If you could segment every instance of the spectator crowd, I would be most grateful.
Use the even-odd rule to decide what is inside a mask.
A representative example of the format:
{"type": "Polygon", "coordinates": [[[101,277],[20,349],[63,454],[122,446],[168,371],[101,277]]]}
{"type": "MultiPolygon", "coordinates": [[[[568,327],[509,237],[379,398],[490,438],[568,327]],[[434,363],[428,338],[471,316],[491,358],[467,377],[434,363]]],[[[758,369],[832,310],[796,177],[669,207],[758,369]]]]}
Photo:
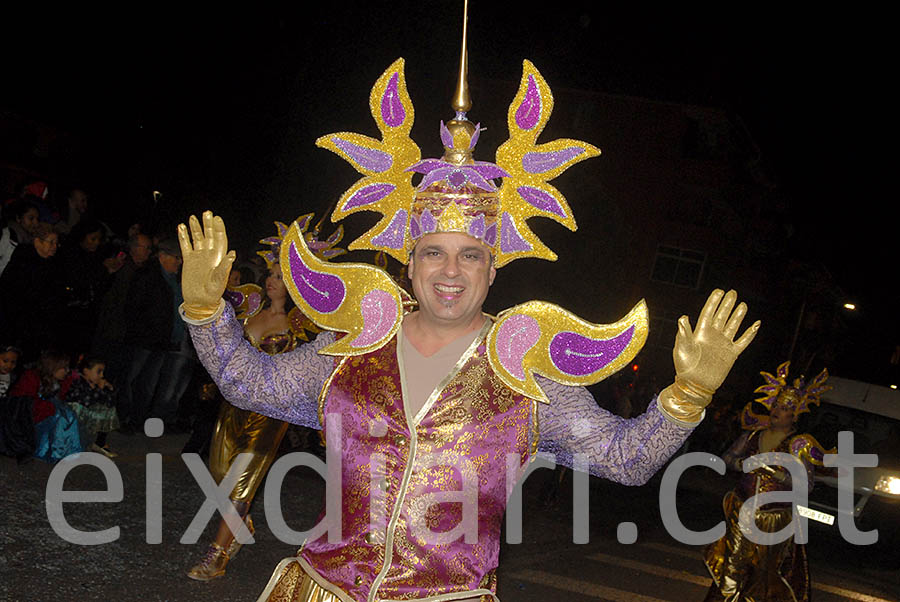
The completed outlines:
{"type": "MultiPolygon", "coordinates": [[[[167,432],[185,432],[199,415],[205,424],[216,411],[209,396],[200,394],[203,377],[188,334],[177,310],[182,301],[180,284],[181,250],[171,232],[155,232],[136,222],[123,233],[114,232],[91,207],[89,195],[82,189],[70,190],[60,208],[47,203],[47,187],[36,181],[25,188],[22,194],[3,203],[0,218],[0,452],[23,461],[35,457],[52,462],[76,451],[89,450],[115,456],[105,437],[113,429],[127,434],[142,433],[144,421],[151,416],[164,420],[167,432]]],[[[257,279],[258,275],[248,267],[233,272],[231,284],[240,284],[241,277],[257,279]]]]}

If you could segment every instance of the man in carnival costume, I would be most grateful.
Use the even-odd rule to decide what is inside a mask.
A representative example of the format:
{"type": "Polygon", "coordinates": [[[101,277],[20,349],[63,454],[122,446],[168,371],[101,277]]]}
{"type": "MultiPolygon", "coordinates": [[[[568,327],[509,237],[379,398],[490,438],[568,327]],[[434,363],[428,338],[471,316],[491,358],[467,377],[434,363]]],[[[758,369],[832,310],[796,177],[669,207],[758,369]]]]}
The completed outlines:
{"type": "Polygon", "coordinates": [[[575,163],[600,153],[588,143],[565,139],[537,145],[536,140],[550,116],[554,98],[536,67],[526,60],[520,86],[508,113],[510,139],[498,149],[496,164],[472,159],[480,128],[465,117],[469,109],[463,45],[454,119],[439,128],[445,151],[443,158],[420,160],[420,149],[409,137],[414,115],[400,58],[385,71],[372,88],[369,105],[383,140],[345,132],[323,136],[317,143],[347,159],[364,176],[339,199],[331,220],[364,210],[381,212],[385,218],[348,248],[382,250],[407,265],[415,303],[382,270],[370,265],[320,261],[293,226],[281,247],[281,266],[291,295],[304,314],[325,331],[314,342],[277,356],[263,355],[242,339],[240,326],[221,298],[231,260],[224,223],[210,212],[178,228],[185,255],[183,312],[202,360],[225,397],[235,405],[290,422],[324,429],[331,464],[339,461],[341,496],[326,503],[338,506],[339,518],[331,517],[329,533],[307,541],[297,555],[278,566],[260,599],[305,601],[446,600],[495,600],[501,520],[513,484],[539,451],[554,453],[556,461],[571,466],[579,453],[588,458],[590,473],[634,486],[646,482],[690,434],[738,355],[756,335],[759,321],[734,341],[747,308],[733,292],[713,291],[693,331],[686,315],[680,321],[674,354],[677,376],[642,416],[626,421],[600,409],[585,388],[628,364],[646,340],[648,317],[643,301],[616,324],[591,324],[553,304],[531,301],[490,317],[481,308],[498,268],[520,257],[557,258],[524,223],[532,216],[547,216],[574,230],[575,221],[564,197],[547,182],[575,163]],[[417,187],[412,184],[413,172],[424,174],[417,187]]]}
{"type": "MultiPolygon", "coordinates": [[[[723,537],[705,549],[705,562],[714,580],[705,601],[751,602],[765,600],[771,602],[807,602],[810,598],[809,573],[805,545],[796,543],[792,537],[771,545],[750,541],[739,521],[741,508],[748,499],[761,493],[792,490],[791,474],[783,468],[766,465],[743,475],[737,487],[726,495],[723,501],[727,530],[723,537]]],[[[820,396],[831,387],[824,385],[829,375],[825,369],[808,384],[801,378],[795,379],[792,386],[788,384],[789,361],[778,366],[776,375],[761,371],[766,383],[754,391],[764,395],[757,402],[768,410],[768,415],[755,414],[752,401],[746,405],[741,416],[741,424],[746,431],[723,456],[728,468],[741,472],[743,460],[760,453],[779,452],[796,456],[806,469],[806,482],[798,485],[812,490],[814,469],[823,467],[825,451],[812,435],[795,433],[798,417],[820,401],[820,396]]],[[[794,518],[791,503],[770,503],[754,508],[752,515],[759,529],[767,533],[776,533],[791,524],[794,518]]]]}

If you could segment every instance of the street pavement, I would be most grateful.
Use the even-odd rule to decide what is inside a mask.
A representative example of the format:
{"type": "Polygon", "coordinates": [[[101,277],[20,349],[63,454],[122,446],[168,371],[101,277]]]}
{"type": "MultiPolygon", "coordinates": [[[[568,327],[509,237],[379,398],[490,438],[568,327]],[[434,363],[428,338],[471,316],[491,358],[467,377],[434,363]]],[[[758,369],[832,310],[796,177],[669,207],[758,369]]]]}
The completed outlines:
{"type": "MultiPolygon", "coordinates": [[[[88,547],[69,543],[56,534],[47,519],[46,490],[52,467],[36,460],[20,466],[15,460],[0,456],[0,500],[4,515],[0,525],[0,601],[72,601],[115,600],[223,602],[256,600],[278,560],[294,553],[299,546],[279,541],[270,531],[263,509],[265,495],[261,488],[253,509],[257,543],[245,546],[224,577],[205,584],[189,580],[184,573],[200,558],[213,534],[218,515],[210,521],[198,543],[180,543],[206,497],[179,454],[187,435],[164,435],[158,439],[112,433],[109,444],[121,454],[114,462],[125,486],[121,502],[64,503],[65,518],[73,528],[92,531],[119,527],[118,540],[88,547]],[[162,454],[162,543],[147,543],[147,454],[162,454]]],[[[588,543],[574,544],[571,472],[557,491],[552,488],[559,475],[549,470],[538,470],[525,482],[522,544],[502,543],[499,598],[505,602],[531,602],[551,600],[678,601],[701,600],[710,583],[697,547],[678,543],[668,534],[659,516],[659,478],[642,487],[630,488],[591,478],[588,533],[577,534],[588,543]],[[623,522],[633,522],[638,532],[635,544],[617,543],[618,525],[623,522]]],[[[900,570],[865,550],[829,539],[817,540],[814,533],[808,546],[815,601],[895,602],[900,599],[900,570]]],[[[721,520],[720,496],[733,485],[729,479],[702,469],[689,469],[681,479],[677,501],[679,517],[689,529],[705,530],[721,520]]],[[[324,496],[324,482],[309,468],[295,468],[285,477],[281,491],[282,515],[295,532],[313,528],[324,496]]],[[[66,491],[104,490],[106,485],[100,469],[79,465],[65,477],[66,491]]],[[[150,486],[151,513],[156,510],[150,486]]]]}

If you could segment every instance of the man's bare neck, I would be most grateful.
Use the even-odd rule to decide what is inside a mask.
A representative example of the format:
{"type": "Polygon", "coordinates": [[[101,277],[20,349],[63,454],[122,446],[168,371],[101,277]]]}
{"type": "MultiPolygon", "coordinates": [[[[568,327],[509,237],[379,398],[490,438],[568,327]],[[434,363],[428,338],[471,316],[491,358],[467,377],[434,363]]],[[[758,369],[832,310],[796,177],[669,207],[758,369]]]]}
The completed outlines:
{"type": "Polygon", "coordinates": [[[430,357],[447,345],[481,328],[484,324],[485,317],[479,314],[468,326],[448,328],[424,320],[419,312],[414,312],[404,317],[403,328],[404,335],[418,352],[425,357],[430,357]]]}

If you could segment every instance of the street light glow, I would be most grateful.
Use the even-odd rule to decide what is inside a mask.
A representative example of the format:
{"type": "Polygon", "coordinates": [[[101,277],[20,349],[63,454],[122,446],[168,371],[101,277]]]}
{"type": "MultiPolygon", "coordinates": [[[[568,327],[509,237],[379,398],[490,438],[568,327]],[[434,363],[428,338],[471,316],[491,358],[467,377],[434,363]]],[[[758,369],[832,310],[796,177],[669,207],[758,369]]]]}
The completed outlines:
{"type": "Polygon", "coordinates": [[[842,306],[846,309],[849,310],[855,310],[856,308],[855,304],[851,303],[846,303],[842,306]]]}

